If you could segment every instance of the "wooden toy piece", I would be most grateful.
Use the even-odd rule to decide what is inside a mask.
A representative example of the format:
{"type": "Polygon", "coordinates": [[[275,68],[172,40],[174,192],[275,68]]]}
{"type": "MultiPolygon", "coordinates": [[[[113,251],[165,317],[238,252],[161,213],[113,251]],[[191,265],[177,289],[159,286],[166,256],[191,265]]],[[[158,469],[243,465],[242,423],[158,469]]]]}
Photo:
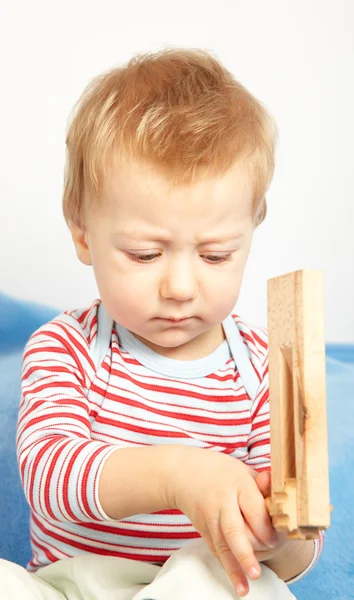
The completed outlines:
{"type": "Polygon", "coordinates": [[[301,270],[268,280],[268,309],[269,355],[272,489],[271,498],[267,499],[267,504],[275,529],[288,532],[288,538],[313,539],[318,537],[319,531],[330,527],[330,517],[326,403],[324,321],[323,298],[323,277],[320,271],[301,270]]]}

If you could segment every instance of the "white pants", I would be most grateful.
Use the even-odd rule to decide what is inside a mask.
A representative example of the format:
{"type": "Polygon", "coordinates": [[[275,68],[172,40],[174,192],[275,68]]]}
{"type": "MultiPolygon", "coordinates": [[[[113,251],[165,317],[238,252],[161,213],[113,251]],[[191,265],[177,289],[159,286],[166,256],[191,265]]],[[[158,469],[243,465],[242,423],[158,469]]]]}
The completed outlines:
{"type": "MultiPolygon", "coordinates": [[[[37,573],[30,573],[22,567],[4,560],[0,560],[0,600],[230,600],[235,600],[237,597],[227,576],[223,569],[202,540],[198,540],[189,544],[184,548],[173,553],[163,567],[132,560],[92,555],[83,555],[59,561],[49,566],[41,568],[37,573]]],[[[286,600],[295,598],[286,585],[269,569],[262,564],[262,575],[257,581],[249,581],[250,591],[246,600],[286,600]]]]}

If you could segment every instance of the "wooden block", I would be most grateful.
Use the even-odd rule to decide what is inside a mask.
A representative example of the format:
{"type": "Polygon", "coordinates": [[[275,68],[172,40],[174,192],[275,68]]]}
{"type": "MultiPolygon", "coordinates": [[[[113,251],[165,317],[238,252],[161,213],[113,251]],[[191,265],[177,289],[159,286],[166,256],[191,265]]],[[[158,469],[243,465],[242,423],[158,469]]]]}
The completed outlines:
{"type": "Polygon", "coordinates": [[[323,296],[323,277],[321,272],[302,270],[268,280],[268,314],[271,439],[272,494],[267,503],[275,529],[288,532],[288,538],[313,539],[319,536],[319,530],[328,529],[330,521],[326,399],[325,350],[323,296]]]}

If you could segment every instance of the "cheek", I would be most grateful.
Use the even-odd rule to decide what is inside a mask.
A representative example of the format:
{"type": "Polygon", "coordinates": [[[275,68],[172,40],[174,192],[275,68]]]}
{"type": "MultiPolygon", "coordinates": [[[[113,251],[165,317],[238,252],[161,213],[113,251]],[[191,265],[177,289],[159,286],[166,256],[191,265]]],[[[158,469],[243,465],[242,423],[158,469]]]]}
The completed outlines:
{"type": "Polygon", "coordinates": [[[236,304],[239,295],[242,282],[245,264],[244,256],[241,260],[239,256],[232,265],[232,267],[227,269],[221,276],[211,278],[209,288],[210,293],[215,297],[220,305],[227,306],[230,304],[236,304]]]}
{"type": "Polygon", "coordinates": [[[102,297],[110,297],[122,304],[141,302],[144,295],[154,288],[154,278],[151,272],[136,268],[135,264],[129,264],[125,258],[109,250],[105,253],[103,249],[92,256],[92,264],[98,288],[102,297]]]}

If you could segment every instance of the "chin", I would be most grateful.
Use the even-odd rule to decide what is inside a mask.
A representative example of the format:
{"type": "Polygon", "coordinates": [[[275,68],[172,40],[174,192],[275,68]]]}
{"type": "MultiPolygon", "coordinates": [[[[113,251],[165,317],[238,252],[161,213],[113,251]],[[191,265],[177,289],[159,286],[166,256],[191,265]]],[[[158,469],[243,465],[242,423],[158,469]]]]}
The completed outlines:
{"type": "Polygon", "coordinates": [[[145,339],[149,342],[161,347],[168,348],[176,348],[185,344],[189,342],[197,336],[188,334],[187,336],[185,332],[169,331],[164,331],[145,339]]]}

